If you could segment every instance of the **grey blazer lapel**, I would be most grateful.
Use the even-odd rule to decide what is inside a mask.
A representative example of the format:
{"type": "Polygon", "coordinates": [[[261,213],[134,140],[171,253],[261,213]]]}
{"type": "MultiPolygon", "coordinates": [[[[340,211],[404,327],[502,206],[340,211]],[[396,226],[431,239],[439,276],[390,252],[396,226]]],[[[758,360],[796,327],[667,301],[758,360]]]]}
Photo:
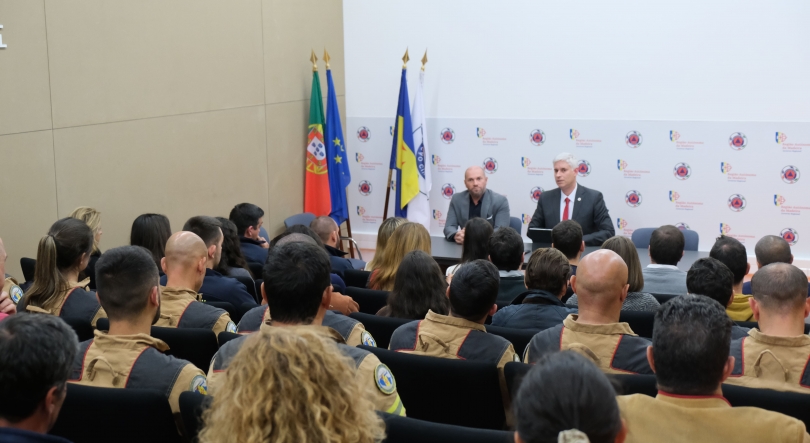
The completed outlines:
{"type": "Polygon", "coordinates": [[[489,209],[492,203],[492,192],[488,188],[484,194],[482,198],[481,205],[481,217],[488,221],[492,224],[494,224],[494,220],[491,216],[488,220],[489,209]]]}
{"type": "Polygon", "coordinates": [[[576,220],[580,216],[582,212],[584,207],[589,204],[587,201],[587,188],[578,185],[577,190],[574,196],[575,203],[571,217],[572,220],[576,220]]]}
{"type": "Polygon", "coordinates": [[[469,210],[469,195],[468,191],[465,191],[460,194],[458,193],[460,202],[457,206],[459,213],[456,214],[460,229],[465,227],[464,226],[468,220],[469,210]]]}

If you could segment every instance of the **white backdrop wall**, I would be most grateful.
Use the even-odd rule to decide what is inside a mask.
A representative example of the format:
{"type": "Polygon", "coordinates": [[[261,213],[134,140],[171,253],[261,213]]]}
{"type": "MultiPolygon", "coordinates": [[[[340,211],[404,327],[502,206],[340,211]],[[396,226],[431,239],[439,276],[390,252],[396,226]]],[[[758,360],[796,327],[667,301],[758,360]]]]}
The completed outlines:
{"type": "Polygon", "coordinates": [[[603,192],[617,233],[629,235],[638,227],[683,223],[701,234],[700,250],[707,250],[721,232],[738,237],[753,255],[754,242],[764,234],[784,234],[794,242],[794,255],[810,259],[810,194],[800,173],[810,169],[810,29],[803,25],[810,17],[810,3],[800,0],[761,2],[679,0],[655,2],[543,1],[344,1],[347,104],[347,145],[353,157],[349,200],[355,237],[375,234],[381,220],[403,49],[410,47],[409,86],[413,95],[422,53],[427,46],[426,108],[433,177],[431,234],[440,235],[449,203],[441,189],[464,190],[463,173],[468,165],[498,164],[489,176],[489,187],[509,197],[512,215],[528,221],[534,209],[533,188],[552,189],[551,159],[562,150],[572,152],[585,162],[579,182],[603,192]],[[632,190],[642,199],[636,205],[632,190]]]}

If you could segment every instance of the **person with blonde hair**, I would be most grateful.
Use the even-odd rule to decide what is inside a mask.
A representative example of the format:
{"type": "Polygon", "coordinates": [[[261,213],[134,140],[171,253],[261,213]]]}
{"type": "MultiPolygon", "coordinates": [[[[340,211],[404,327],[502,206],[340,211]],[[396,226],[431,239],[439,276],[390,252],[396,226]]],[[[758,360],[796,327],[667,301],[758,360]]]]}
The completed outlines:
{"type": "Polygon", "coordinates": [[[354,364],[328,338],[307,326],[267,328],[247,337],[228,368],[228,375],[217,391],[210,406],[203,414],[203,428],[199,436],[200,443],[216,443],[231,441],[244,443],[343,442],[372,443],[382,441],[385,436],[385,426],[365,392],[367,387],[355,379],[345,376],[354,364]]]}
{"type": "Polygon", "coordinates": [[[375,255],[367,265],[366,264],[365,271],[373,271],[380,263],[380,259],[389,239],[396,228],[407,222],[406,218],[396,217],[391,217],[384,220],[379,227],[376,244],[375,255]]]}
{"type": "Polygon", "coordinates": [[[69,217],[84,221],[93,232],[93,246],[89,261],[87,266],[80,276],[82,279],[89,278],[89,289],[96,290],[95,277],[95,265],[102,253],[99,247],[99,245],[103,232],[101,225],[101,213],[97,210],[91,207],[81,206],[73,210],[69,217]]]}
{"type": "Polygon", "coordinates": [[[407,222],[395,229],[380,257],[379,264],[372,272],[369,279],[368,288],[378,290],[391,291],[394,286],[397,269],[407,253],[416,250],[421,250],[430,255],[431,251],[431,243],[430,236],[426,228],[419,223],[407,222]]]}

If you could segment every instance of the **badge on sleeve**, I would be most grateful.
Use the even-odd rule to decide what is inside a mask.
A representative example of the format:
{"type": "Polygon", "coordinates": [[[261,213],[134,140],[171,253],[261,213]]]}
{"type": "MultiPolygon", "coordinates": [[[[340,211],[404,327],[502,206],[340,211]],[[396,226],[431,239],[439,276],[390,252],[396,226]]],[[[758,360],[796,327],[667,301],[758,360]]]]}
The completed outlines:
{"type": "Polygon", "coordinates": [[[237,333],[237,326],[231,321],[229,321],[226,327],[226,331],[232,333],[237,333]]]}
{"type": "Polygon", "coordinates": [[[396,382],[393,375],[389,369],[385,364],[380,363],[375,369],[375,379],[377,386],[382,393],[389,395],[393,393],[396,389],[396,382]]]}
{"type": "Polygon", "coordinates": [[[10,289],[9,294],[11,301],[16,305],[20,300],[23,296],[23,292],[21,288],[17,285],[13,285],[10,289]]]}
{"type": "Polygon", "coordinates": [[[513,361],[516,362],[520,362],[521,360],[520,361],[520,357],[519,355],[515,353],[513,356],[513,361]]]}
{"type": "Polygon", "coordinates": [[[365,330],[361,332],[361,340],[362,344],[368,346],[373,347],[377,347],[376,342],[372,336],[370,336],[372,335],[365,330]]]}
{"type": "Polygon", "coordinates": [[[197,392],[206,396],[208,392],[206,376],[198,375],[192,379],[190,386],[190,391],[197,392]]]}

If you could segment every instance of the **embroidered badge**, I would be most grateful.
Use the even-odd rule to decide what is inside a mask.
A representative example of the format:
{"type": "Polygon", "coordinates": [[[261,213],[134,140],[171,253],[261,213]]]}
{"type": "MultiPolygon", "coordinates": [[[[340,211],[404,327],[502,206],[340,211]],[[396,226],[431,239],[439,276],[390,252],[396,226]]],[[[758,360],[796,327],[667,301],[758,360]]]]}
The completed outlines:
{"type": "Polygon", "coordinates": [[[375,380],[378,387],[380,391],[387,395],[392,394],[396,389],[396,383],[392,373],[389,369],[385,364],[380,363],[375,369],[375,380]]]}
{"type": "Polygon", "coordinates": [[[237,326],[231,321],[229,321],[226,327],[226,331],[232,333],[237,333],[237,326]]]}
{"type": "Polygon", "coordinates": [[[192,380],[190,386],[190,391],[197,392],[204,395],[207,395],[208,391],[206,377],[201,375],[196,375],[192,380]]]}
{"type": "Polygon", "coordinates": [[[361,340],[362,344],[368,346],[373,347],[377,347],[376,342],[374,339],[371,335],[371,334],[366,331],[362,331],[361,334],[361,340]]]}
{"type": "Polygon", "coordinates": [[[11,287],[9,295],[12,301],[15,305],[19,302],[23,295],[23,291],[22,290],[19,286],[15,285],[11,286],[11,287]]]}

